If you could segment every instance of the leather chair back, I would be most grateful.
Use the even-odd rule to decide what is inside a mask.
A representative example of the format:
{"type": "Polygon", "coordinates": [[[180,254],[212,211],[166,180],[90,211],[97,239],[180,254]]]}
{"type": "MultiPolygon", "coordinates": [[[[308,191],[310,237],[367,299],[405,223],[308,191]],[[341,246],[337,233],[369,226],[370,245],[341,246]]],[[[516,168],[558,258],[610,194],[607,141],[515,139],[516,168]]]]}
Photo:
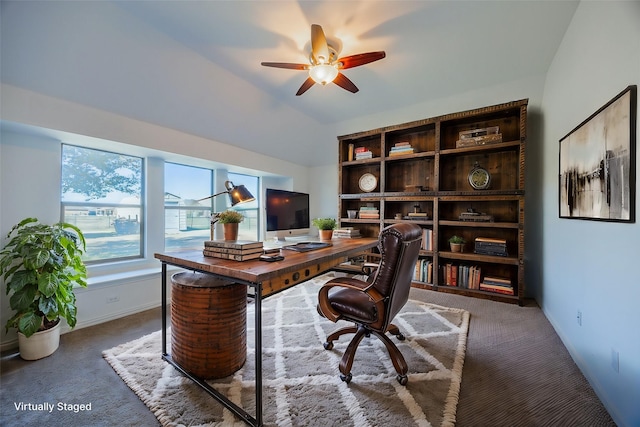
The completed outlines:
{"type": "Polygon", "coordinates": [[[387,227],[380,232],[378,247],[381,255],[381,260],[372,282],[372,287],[385,297],[384,330],[402,308],[408,300],[411,284],[421,245],[422,233],[422,228],[416,224],[406,223],[398,223],[387,227]]]}

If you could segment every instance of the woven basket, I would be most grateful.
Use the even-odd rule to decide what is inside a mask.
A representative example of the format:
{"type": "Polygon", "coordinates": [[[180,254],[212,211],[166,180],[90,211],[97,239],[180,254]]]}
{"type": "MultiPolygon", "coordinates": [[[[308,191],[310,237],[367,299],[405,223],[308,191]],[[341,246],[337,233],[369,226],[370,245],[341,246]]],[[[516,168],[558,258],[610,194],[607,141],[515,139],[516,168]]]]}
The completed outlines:
{"type": "Polygon", "coordinates": [[[172,275],[171,318],[171,342],[172,358],[187,371],[196,376],[203,378],[222,378],[232,374],[243,366],[246,360],[246,337],[247,285],[226,281],[207,274],[190,272],[183,272],[172,275]]]}

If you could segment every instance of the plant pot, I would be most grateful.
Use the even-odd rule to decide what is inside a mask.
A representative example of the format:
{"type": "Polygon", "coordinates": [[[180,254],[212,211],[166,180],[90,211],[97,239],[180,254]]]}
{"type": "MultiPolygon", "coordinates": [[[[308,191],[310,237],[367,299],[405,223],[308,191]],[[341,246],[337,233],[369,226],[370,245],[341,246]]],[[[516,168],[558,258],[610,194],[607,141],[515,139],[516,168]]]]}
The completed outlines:
{"type": "Polygon", "coordinates": [[[319,230],[319,234],[320,240],[331,240],[332,238],[333,230],[319,230]]]}
{"type": "Polygon", "coordinates": [[[38,332],[37,332],[27,338],[24,334],[18,331],[18,336],[20,355],[24,360],[38,360],[53,354],[59,346],[60,334],[60,320],[53,328],[38,332]]]}
{"type": "Polygon", "coordinates": [[[463,252],[463,244],[459,243],[450,243],[451,252],[463,252]]]}
{"type": "Polygon", "coordinates": [[[224,233],[224,240],[237,240],[239,224],[237,223],[225,223],[224,225],[223,223],[224,233]]]}

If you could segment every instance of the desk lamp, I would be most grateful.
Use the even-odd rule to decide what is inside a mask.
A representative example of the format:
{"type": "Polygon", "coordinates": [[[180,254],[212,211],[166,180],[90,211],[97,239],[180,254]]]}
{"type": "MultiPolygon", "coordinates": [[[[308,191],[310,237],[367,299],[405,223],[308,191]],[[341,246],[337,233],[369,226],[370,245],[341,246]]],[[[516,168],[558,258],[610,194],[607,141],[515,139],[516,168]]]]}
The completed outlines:
{"type": "MultiPolygon", "coordinates": [[[[232,207],[238,204],[249,202],[255,200],[255,198],[244,185],[235,185],[230,181],[225,181],[225,186],[226,190],[204,198],[196,200],[199,202],[210,199],[226,193],[229,195],[230,202],[232,207]]],[[[211,217],[211,240],[213,240],[214,228],[215,223],[219,220],[220,213],[213,213],[211,217]]]]}

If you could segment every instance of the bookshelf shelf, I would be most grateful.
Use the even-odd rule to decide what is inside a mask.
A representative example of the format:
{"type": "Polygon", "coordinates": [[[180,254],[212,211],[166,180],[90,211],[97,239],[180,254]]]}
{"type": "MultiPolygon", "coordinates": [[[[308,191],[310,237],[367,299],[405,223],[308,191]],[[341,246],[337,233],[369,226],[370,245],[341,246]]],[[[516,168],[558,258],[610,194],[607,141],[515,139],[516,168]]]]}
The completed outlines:
{"type": "Polygon", "coordinates": [[[417,287],[506,302],[523,304],[525,287],[524,278],[524,177],[527,107],[529,101],[525,99],[346,135],[338,136],[339,156],[339,227],[356,227],[363,236],[375,237],[383,227],[400,222],[414,222],[430,233],[432,249],[420,251],[420,260],[434,272],[430,281],[416,279],[412,284],[417,287]],[[454,268],[467,277],[470,266],[480,271],[479,278],[488,286],[492,280],[509,285],[513,294],[468,287],[476,284],[458,281],[454,287],[445,272],[454,268]],[[476,190],[470,185],[469,174],[477,164],[490,173],[490,186],[483,190],[476,190]],[[357,180],[365,173],[373,173],[378,179],[378,187],[368,194],[360,191],[357,180]],[[358,210],[366,205],[379,213],[379,218],[348,218],[347,210],[358,210]],[[463,252],[450,252],[448,239],[455,234],[467,241],[463,252]],[[481,247],[479,253],[474,253],[477,238],[497,246],[481,247]],[[354,159],[354,153],[371,152],[372,158],[354,159]],[[482,220],[472,220],[469,215],[484,215],[482,220]],[[503,251],[509,256],[497,256],[494,251],[503,251]]]}

